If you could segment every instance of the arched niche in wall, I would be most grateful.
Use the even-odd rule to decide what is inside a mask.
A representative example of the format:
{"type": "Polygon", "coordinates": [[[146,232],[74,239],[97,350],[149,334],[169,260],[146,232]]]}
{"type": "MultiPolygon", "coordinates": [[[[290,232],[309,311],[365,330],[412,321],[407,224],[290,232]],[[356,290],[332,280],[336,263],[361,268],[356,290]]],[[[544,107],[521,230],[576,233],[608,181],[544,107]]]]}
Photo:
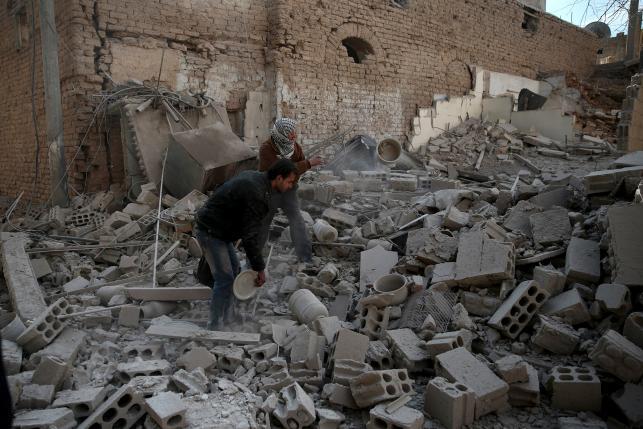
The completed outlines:
{"type": "Polygon", "coordinates": [[[445,72],[446,76],[447,91],[449,95],[463,95],[468,94],[469,91],[473,89],[474,79],[471,68],[463,61],[459,59],[455,59],[447,63],[445,72]]]}

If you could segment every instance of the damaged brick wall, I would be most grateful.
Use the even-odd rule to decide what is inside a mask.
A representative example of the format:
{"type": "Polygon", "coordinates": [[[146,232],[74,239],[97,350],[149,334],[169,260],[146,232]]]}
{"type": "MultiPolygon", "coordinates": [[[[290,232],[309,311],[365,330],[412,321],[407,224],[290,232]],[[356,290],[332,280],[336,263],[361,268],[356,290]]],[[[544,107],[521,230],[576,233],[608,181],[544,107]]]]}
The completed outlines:
{"type": "MultiPolygon", "coordinates": [[[[33,2],[35,17],[33,21],[32,2],[16,0],[2,3],[0,10],[0,89],[4,105],[0,111],[0,153],[0,195],[15,197],[22,191],[26,192],[23,197],[26,202],[34,195],[41,200],[46,200],[50,194],[50,181],[46,140],[46,119],[44,107],[42,63],[38,2],[33,2]],[[35,129],[32,117],[32,92],[34,95],[35,114],[40,148],[38,152],[39,176],[34,189],[36,165],[36,142],[35,129]],[[34,87],[32,91],[32,70],[34,87]]],[[[56,15],[57,28],[59,35],[59,64],[61,80],[61,92],[64,100],[68,100],[64,116],[64,131],[65,151],[68,161],[73,156],[76,137],[75,130],[76,121],[74,115],[83,109],[82,105],[71,102],[78,89],[74,84],[73,77],[77,72],[74,66],[74,48],[70,41],[70,35],[73,30],[69,19],[75,6],[70,2],[57,4],[56,15]]]]}
{"type": "Polygon", "coordinates": [[[581,76],[589,75],[594,63],[598,40],[591,34],[549,15],[525,15],[525,9],[514,0],[489,0],[474,2],[464,0],[418,1],[405,2],[408,8],[396,6],[389,1],[358,0],[337,2],[326,0],[275,0],[277,19],[271,29],[271,47],[274,51],[277,74],[277,106],[284,115],[296,116],[302,124],[302,135],[306,140],[322,139],[336,130],[356,125],[356,131],[367,133],[378,139],[388,135],[404,139],[417,108],[430,105],[434,94],[460,95],[471,87],[469,64],[491,70],[535,78],[541,73],[556,71],[572,71],[581,76]],[[361,48],[367,55],[358,63],[348,55],[361,48]],[[349,45],[348,51],[342,42],[349,45]]]}
{"type": "MultiPolygon", "coordinates": [[[[162,56],[161,84],[174,89],[205,93],[233,111],[243,111],[249,91],[261,90],[273,97],[271,117],[278,113],[298,118],[304,143],[327,137],[335,131],[354,125],[356,131],[379,138],[389,135],[403,140],[418,106],[429,106],[435,94],[459,95],[471,88],[472,65],[533,78],[548,71],[573,71],[581,77],[588,74],[595,59],[597,41],[591,34],[548,15],[526,16],[523,7],[513,0],[485,0],[474,4],[465,0],[402,3],[409,7],[392,7],[389,0],[361,0],[334,2],[326,0],[73,0],[56,3],[56,23],[60,36],[60,55],[66,154],[70,169],[70,187],[79,192],[108,189],[109,184],[123,182],[123,153],[118,124],[106,117],[92,115],[100,101],[99,92],[129,79],[151,83],[156,81],[162,56]]],[[[34,170],[34,142],[30,103],[30,44],[17,51],[13,44],[13,18],[6,8],[0,11],[1,56],[0,87],[9,105],[0,113],[5,129],[0,130],[0,141],[5,155],[0,163],[0,195],[12,196],[23,190],[29,192],[34,170]]],[[[41,140],[45,141],[39,26],[36,18],[36,97],[41,140]]],[[[40,150],[41,180],[35,195],[45,201],[49,193],[47,156],[44,147],[40,150]]]]}

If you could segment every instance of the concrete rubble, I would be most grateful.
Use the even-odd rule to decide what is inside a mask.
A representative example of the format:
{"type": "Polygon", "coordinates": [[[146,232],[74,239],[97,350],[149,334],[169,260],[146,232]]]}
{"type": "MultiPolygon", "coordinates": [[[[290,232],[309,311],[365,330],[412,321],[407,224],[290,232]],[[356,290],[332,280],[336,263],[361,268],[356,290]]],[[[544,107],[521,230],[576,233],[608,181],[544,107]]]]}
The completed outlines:
{"type": "Polygon", "coordinates": [[[311,263],[297,263],[288,243],[287,219],[277,213],[271,231],[272,255],[265,287],[251,301],[237,302],[233,320],[220,331],[207,331],[210,287],[199,284],[193,273],[201,253],[192,238],[195,212],[207,197],[196,189],[178,200],[163,194],[159,214],[157,186],[148,183],[134,200],[118,189],[73,198],[71,210],[53,209],[39,215],[15,213],[12,224],[42,229],[38,236],[3,226],[1,250],[4,282],[0,290],[0,322],[4,363],[17,412],[16,428],[47,427],[202,428],[206,427],[293,428],[348,428],[509,427],[599,427],[609,420],[617,427],[642,425],[643,323],[641,237],[643,213],[623,181],[640,175],[640,167],[609,167],[614,156],[597,147],[587,153],[507,124],[466,119],[411,156],[421,162],[402,171],[389,162],[374,170],[316,170],[302,176],[299,192],[315,254],[311,263]],[[161,218],[157,284],[152,285],[155,219],[161,218]],[[314,306],[303,310],[296,302],[303,297],[314,306]]]}

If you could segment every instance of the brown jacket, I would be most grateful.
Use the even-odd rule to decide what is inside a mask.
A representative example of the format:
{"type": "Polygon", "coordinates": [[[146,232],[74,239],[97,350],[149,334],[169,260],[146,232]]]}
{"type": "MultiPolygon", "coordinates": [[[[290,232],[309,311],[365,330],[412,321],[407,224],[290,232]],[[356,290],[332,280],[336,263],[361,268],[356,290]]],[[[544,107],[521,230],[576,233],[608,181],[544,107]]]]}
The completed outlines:
{"type": "MultiPolygon", "coordinates": [[[[270,138],[262,144],[259,151],[259,171],[267,171],[274,163],[280,159],[279,153],[272,143],[272,139],[270,138]]],[[[300,176],[311,168],[310,162],[306,160],[301,146],[295,142],[293,155],[289,159],[297,165],[298,176],[300,176]]]]}

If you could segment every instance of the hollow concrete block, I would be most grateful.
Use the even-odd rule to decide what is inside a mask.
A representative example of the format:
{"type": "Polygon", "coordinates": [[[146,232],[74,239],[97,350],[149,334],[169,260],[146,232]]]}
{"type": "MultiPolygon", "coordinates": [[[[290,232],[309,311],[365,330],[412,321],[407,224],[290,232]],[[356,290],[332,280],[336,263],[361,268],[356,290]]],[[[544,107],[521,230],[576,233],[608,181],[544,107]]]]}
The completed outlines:
{"type": "Polygon", "coordinates": [[[76,423],[73,412],[66,408],[49,408],[51,409],[39,410],[33,410],[17,415],[13,422],[13,427],[16,429],[38,429],[45,428],[68,429],[76,428],[76,423]]]}
{"type": "Polygon", "coordinates": [[[299,429],[310,425],[316,420],[316,413],[314,403],[312,399],[301,387],[297,382],[283,388],[280,393],[282,401],[278,404],[276,409],[273,411],[273,415],[279,420],[284,427],[295,429],[299,429]]]}
{"type": "Polygon", "coordinates": [[[145,414],[144,403],[142,399],[134,390],[131,386],[125,385],[115,392],[78,426],[78,429],[104,429],[120,427],[132,427],[136,421],[145,414]]]}
{"type": "Polygon", "coordinates": [[[643,312],[634,312],[629,315],[625,321],[623,331],[623,335],[630,341],[636,345],[640,348],[643,348],[643,312]]]}
{"type": "Polygon", "coordinates": [[[409,407],[403,406],[389,413],[386,409],[389,403],[383,403],[377,405],[371,409],[369,414],[370,419],[366,426],[369,429],[422,429],[424,425],[424,415],[419,411],[409,407]]]}
{"type": "Polygon", "coordinates": [[[475,393],[465,385],[460,383],[452,383],[442,377],[435,377],[429,381],[426,387],[424,397],[424,411],[429,415],[437,419],[444,426],[448,429],[459,429],[464,426],[472,424],[475,418],[475,406],[476,400],[475,393]]]}
{"type": "Polygon", "coordinates": [[[589,354],[590,359],[597,365],[606,371],[616,376],[623,381],[628,382],[637,382],[643,375],[643,350],[615,331],[609,330],[599,339],[594,348],[589,354]]]}
{"type": "Polygon", "coordinates": [[[187,407],[183,402],[178,394],[171,392],[163,392],[145,400],[145,409],[156,423],[163,429],[171,429],[182,428],[186,426],[187,422],[185,418],[187,407]]]}
{"type": "Polygon", "coordinates": [[[565,355],[572,354],[575,350],[580,340],[580,334],[568,324],[556,320],[547,316],[541,315],[539,317],[540,325],[536,332],[532,338],[533,343],[553,353],[565,355]]]}
{"type": "Polygon", "coordinates": [[[76,390],[67,390],[58,392],[52,405],[54,407],[65,407],[71,409],[76,419],[81,419],[88,416],[105,400],[109,393],[115,389],[111,386],[105,386],[101,387],[89,387],[76,390]]]}
{"type": "Polygon", "coordinates": [[[575,411],[592,411],[597,412],[601,410],[602,395],[601,394],[601,383],[593,367],[586,367],[555,366],[551,371],[547,383],[548,388],[552,391],[552,406],[559,409],[575,411]]]}
{"type": "Polygon", "coordinates": [[[362,374],[350,380],[350,386],[351,392],[356,404],[361,408],[368,407],[383,401],[395,399],[404,394],[412,392],[412,381],[409,377],[406,369],[396,369],[390,370],[374,371],[362,374]]]}
{"type": "Polygon", "coordinates": [[[72,313],[73,311],[71,306],[65,298],[60,298],[51,305],[37,318],[33,322],[15,341],[28,353],[33,353],[41,349],[54,340],[71,320],[71,318],[60,320],[56,317],[72,313]]]}
{"type": "Polygon", "coordinates": [[[517,286],[489,320],[488,324],[513,339],[517,337],[549,297],[549,293],[544,289],[535,281],[526,281],[517,286]]]}
{"type": "Polygon", "coordinates": [[[577,289],[571,289],[550,298],[542,307],[540,312],[547,315],[559,317],[571,325],[575,325],[588,322],[591,318],[589,311],[583,299],[577,289]]]}

